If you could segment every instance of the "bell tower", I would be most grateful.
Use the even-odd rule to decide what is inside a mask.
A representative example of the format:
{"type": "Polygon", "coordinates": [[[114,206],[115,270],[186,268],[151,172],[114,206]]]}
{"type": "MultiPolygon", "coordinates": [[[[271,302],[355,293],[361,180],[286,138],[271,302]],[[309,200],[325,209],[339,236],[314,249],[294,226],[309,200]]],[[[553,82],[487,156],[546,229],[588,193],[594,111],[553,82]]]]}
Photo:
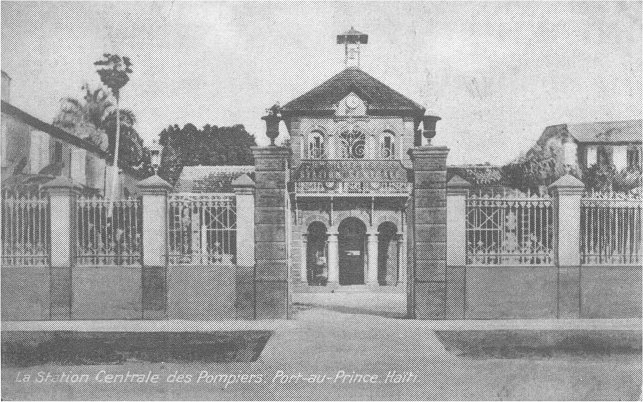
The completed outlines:
{"type": "Polygon", "coordinates": [[[358,31],[351,27],[351,29],[337,36],[337,44],[344,44],[345,50],[345,67],[347,68],[351,67],[356,68],[360,68],[360,46],[368,43],[368,35],[358,31]]]}

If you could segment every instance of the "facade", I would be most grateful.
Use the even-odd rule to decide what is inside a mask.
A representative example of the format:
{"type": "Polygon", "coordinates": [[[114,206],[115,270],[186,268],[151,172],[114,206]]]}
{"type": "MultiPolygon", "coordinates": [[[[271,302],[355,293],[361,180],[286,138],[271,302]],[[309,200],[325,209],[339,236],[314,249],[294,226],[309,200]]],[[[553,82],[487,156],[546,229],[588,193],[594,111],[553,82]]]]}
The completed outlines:
{"type": "MultiPolygon", "coordinates": [[[[416,143],[416,130],[425,112],[424,108],[373,77],[352,63],[359,60],[359,53],[347,46],[346,68],[325,82],[283,106],[280,110],[291,137],[290,193],[291,229],[289,242],[292,246],[290,257],[291,276],[295,291],[333,289],[343,286],[364,285],[403,290],[406,279],[406,262],[407,236],[406,210],[411,190],[409,175],[411,161],[408,152],[416,143]]],[[[343,38],[353,45],[364,44],[366,35],[353,30],[337,37],[339,44],[343,38]]]]}
{"type": "MultiPolygon", "coordinates": [[[[111,176],[110,155],[103,149],[73,134],[45,122],[21,110],[10,103],[10,78],[3,70],[2,75],[2,124],[1,135],[2,143],[1,168],[3,187],[19,186],[24,189],[36,188],[58,176],[70,178],[90,192],[104,195],[111,190],[111,186],[105,184],[111,176]]],[[[136,192],[135,182],[143,177],[125,166],[121,166],[120,195],[128,195],[136,192]]]]}
{"type": "Polygon", "coordinates": [[[642,141],[643,137],[642,130],[642,120],[638,120],[618,121],[554,125],[546,128],[537,142],[538,146],[542,149],[549,147],[562,148],[565,164],[582,168],[587,168],[601,161],[612,164],[616,167],[617,171],[628,170],[641,170],[642,141]]]}

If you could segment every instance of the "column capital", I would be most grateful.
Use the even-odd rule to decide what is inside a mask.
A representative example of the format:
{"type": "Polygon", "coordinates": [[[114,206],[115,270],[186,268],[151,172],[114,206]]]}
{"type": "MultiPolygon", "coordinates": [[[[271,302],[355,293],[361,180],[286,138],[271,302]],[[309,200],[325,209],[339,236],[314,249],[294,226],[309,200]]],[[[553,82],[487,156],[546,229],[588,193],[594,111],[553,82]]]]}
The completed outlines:
{"type": "Polygon", "coordinates": [[[164,195],[171,191],[172,187],[169,183],[157,175],[154,175],[136,183],[142,195],[164,195]]]}

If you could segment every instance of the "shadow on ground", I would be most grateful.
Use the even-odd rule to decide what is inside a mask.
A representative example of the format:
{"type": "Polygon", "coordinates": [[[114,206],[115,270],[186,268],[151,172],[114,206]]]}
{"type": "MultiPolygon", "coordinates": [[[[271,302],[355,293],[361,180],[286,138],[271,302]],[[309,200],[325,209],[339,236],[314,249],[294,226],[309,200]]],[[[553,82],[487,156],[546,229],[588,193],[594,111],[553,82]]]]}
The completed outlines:
{"type": "Polygon", "coordinates": [[[571,357],[602,357],[616,355],[630,355],[641,358],[641,346],[642,340],[640,331],[605,330],[480,330],[476,331],[436,331],[436,334],[448,352],[457,356],[475,359],[543,359],[558,358],[567,359],[571,357]]]}
{"type": "Polygon", "coordinates": [[[296,302],[292,304],[295,315],[299,312],[314,309],[319,309],[331,311],[348,314],[370,315],[398,319],[408,319],[405,313],[389,311],[384,311],[362,307],[323,304],[296,302]]]}
{"type": "Polygon", "coordinates": [[[160,333],[138,332],[82,332],[60,331],[2,331],[2,366],[24,367],[45,364],[72,365],[119,364],[129,361],[160,362],[180,363],[185,362],[223,363],[232,362],[248,362],[257,360],[271,335],[270,331],[198,332],[172,332],[160,333]]]}

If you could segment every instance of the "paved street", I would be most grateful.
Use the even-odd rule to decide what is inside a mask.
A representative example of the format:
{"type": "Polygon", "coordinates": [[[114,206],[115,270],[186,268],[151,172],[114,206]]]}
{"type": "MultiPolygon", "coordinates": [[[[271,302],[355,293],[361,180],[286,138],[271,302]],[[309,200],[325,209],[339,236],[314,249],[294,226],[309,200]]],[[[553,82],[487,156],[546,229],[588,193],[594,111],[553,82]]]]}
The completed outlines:
{"type": "MultiPolygon", "coordinates": [[[[295,320],[236,323],[236,329],[269,329],[275,331],[257,362],[248,363],[209,364],[193,363],[179,364],[135,362],[109,366],[39,366],[24,368],[2,367],[3,399],[351,399],[505,399],[639,399],[641,386],[641,352],[606,356],[588,354],[569,357],[511,359],[473,358],[448,353],[436,335],[435,330],[508,329],[541,329],[549,324],[544,321],[418,321],[395,317],[403,303],[391,303],[400,295],[354,296],[352,306],[340,305],[347,296],[322,295],[297,297],[295,320]],[[158,373],[159,383],[105,383],[108,374],[158,373]],[[37,383],[38,373],[45,379],[47,371],[54,374],[64,372],[71,374],[88,374],[89,383],[37,383]],[[180,374],[191,376],[189,383],[177,384],[180,374]],[[18,382],[26,374],[32,374],[30,382],[18,382]],[[389,306],[378,314],[376,307],[389,306]]],[[[640,320],[558,321],[559,330],[586,329],[638,330],[641,324],[640,320]]],[[[189,323],[189,330],[213,330],[225,328],[226,323],[189,323]]],[[[156,324],[156,331],[175,330],[182,322],[147,324],[150,330],[156,324]]],[[[2,330],[23,328],[34,323],[21,323],[2,330]]],[[[112,322],[109,327],[113,330],[120,324],[112,322]]],[[[130,321],[128,331],[138,324],[130,321]]],[[[58,325],[67,329],[72,324],[58,325]]]]}

